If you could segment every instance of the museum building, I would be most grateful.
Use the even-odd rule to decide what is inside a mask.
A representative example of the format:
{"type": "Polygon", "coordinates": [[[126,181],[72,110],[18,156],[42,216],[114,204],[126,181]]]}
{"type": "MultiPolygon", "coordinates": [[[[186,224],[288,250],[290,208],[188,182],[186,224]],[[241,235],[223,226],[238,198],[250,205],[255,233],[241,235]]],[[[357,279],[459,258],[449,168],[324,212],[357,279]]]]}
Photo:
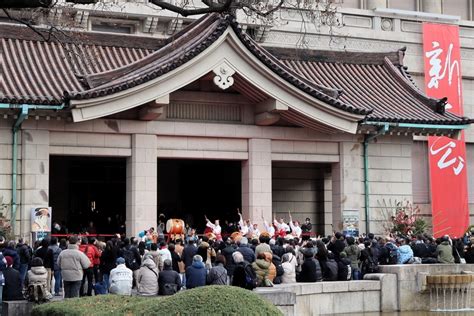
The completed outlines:
{"type": "Polygon", "coordinates": [[[345,217],[356,218],[360,231],[382,232],[385,216],[377,204],[413,199],[412,182],[418,171],[413,167],[414,136],[443,135],[456,138],[473,120],[446,112],[446,99],[430,99],[418,89],[404,64],[405,48],[383,52],[352,52],[263,46],[250,37],[231,16],[209,13],[167,39],[112,34],[84,33],[71,40],[46,42],[24,26],[0,23],[3,80],[0,95],[0,161],[1,179],[0,194],[15,217],[15,234],[28,238],[31,228],[30,209],[51,206],[53,220],[77,231],[94,220],[100,232],[107,229],[107,218],[125,220],[126,234],[132,235],[157,224],[159,213],[168,218],[182,218],[196,227],[203,227],[205,214],[211,219],[234,221],[239,207],[246,218],[261,225],[275,217],[288,219],[288,210],[297,221],[309,217],[315,225],[314,231],[321,235],[343,229],[345,217]]]}

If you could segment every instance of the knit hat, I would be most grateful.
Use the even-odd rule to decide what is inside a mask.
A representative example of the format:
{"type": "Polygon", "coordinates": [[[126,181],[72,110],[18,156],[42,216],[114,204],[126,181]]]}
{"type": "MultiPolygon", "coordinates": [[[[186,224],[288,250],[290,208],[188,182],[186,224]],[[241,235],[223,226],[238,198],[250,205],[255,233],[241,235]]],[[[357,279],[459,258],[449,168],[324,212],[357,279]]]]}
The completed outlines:
{"type": "Polygon", "coordinates": [[[32,259],[31,263],[31,267],[34,267],[43,266],[43,261],[40,257],[36,257],[32,259]]]}
{"type": "Polygon", "coordinates": [[[5,256],[5,258],[7,262],[7,267],[9,267],[13,265],[13,258],[10,256],[5,256]]]}
{"type": "Polygon", "coordinates": [[[116,263],[117,265],[121,264],[125,264],[125,259],[123,257],[119,257],[116,259],[116,263]]]}
{"type": "Polygon", "coordinates": [[[344,252],[340,252],[339,256],[341,257],[339,258],[346,258],[347,256],[346,252],[342,251],[344,252]]]}

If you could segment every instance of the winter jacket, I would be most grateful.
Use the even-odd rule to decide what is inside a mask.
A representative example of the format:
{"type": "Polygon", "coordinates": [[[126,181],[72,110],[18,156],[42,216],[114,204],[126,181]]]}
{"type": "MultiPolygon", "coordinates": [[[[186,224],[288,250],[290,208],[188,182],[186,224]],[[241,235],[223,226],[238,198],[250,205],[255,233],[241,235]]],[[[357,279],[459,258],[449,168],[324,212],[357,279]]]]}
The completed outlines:
{"type": "Polygon", "coordinates": [[[344,251],[346,244],[344,240],[342,239],[337,239],[333,242],[330,242],[327,247],[327,249],[331,251],[335,256],[336,261],[338,261],[340,257],[340,252],[344,251]]]}
{"type": "Polygon", "coordinates": [[[133,271],[127,268],[125,264],[118,264],[117,267],[111,270],[110,274],[109,283],[110,281],[109,291],[111,294],[126,295],[131,295],[133,278],[133,271]]]}
{"type": "Polygon", "coordinates": [[[100,264],[100,269],[101,273],[106,274],[110,274],[110,271],[116,267],[117,251],[116,249],[110,249],[110,250],[106,248],[102,253],[101,255],[100,264]]]}
{"type": "Polygon", "coordinates": [[[265,286],[264,281],[266,279],[268,279],[269,270],[270,264],[271,263],[263,259],[257,259],[256,261],[252,263],[252,267],[256,275],[258,282],[259,286],[265,286]]]}
{"type": "Polygon", "coordinates": [[[273,282],[275,278],[277,275],[276,267],[272,261],[273,257],[271,253],[265,253],[265,260],[270,263],[268,275],[268,279],[273,282]]]}
{"type": "Polygon", "coordinates": [[[3,275],[5,280],[5,284],[3,288],[3,301],[23,300],[22,290],[21,285],[20,274],[17,270],[12,268],[13,267],[8,267],[3,271],[3,275]]]}
{"type": "Polygon", "coordinates": [[[193,264],[186,269],[186,288],[189,289],[201,286],[205,286],[206,284],[206,279],[207,271],[205,267],[203,262],[195,261],[193,264]]]}
{"type": "Polygon", "coordinates": [[[88,258],[90,261],[90,268],[94,267],[94,262],[96,262],[98,257],[99,258],[100,258],[100,254],[98,250],[94,245],[87,244],[82,244],[79,246],[79,250],[85,254],[88,258]]]}
{"type": "Polygon", "coordinates": [[[227,273],[229,277],[233,275],[233,272],[235,267],[235,263],[234,263],[232,254],[236,251],[236,248],[232,245],[228,245],[220,252],[225,256],[226,262],[226,263],[225,267],[227,271],[227,273]]]}
{"type": "Polygon", "coordinates": [[[58,257],[58,265],[61,270],[62,279],[65,281],[78,281],[82,280],[83,276],[83,269],[90,267],[91,263],[87,256],[85,254],[78,250],[78,246],[74,244],[70,244],[66,250],[61,251],[58,257]]]}
{"type": "Polygon", "coordinates": [[[351,261],[351,268],[354,269],[358,269],[360,261],[359,260],[361,252],[360,248],[356,245],[354,244],[344,248],[344,252],[347,254],[347,258],[351,261]]]}
{"type": "Polygon", "coordinates": [[[232,286],[235,286],[243,288],[248,288],[247,280],[247,274],[252,276],[254,279],[256,276],[254,269],[253,269],[251,264],[245,261],[237,264],[236,264],[232,278],[232,286]]]}
{"type": "Polygon", "coordinates": [[[163,261],[164,261],[161,254],[156,250],[152,250],[154,251],[150,251],[146,254],[151,257],[157,267],[159,271],[162,271],[163,269],[163,261]]]}
{"type": "Polygon", "coordinates": [[[408,245],[403,245],[398,248],[399,255],[398,256],[398,260],[397,264],[404,264],[409,262],[413,257],[413,252],[412,248],[408,245]]]}
{"type": "Polygon", "coordinates": [[[337,281],[338,279],[338,266],[337,262],[333,259],[327,259],[326,264],[326,270],[325,268],[323,279],[326,281],[337,281]]]}
{"type": "Polygon", "coordinates": [[[438,245],[437,249],[438,257],[438,261],[441,263],[455,263],[453,253],[452,247],[447,240],[438,245]]]}
{"type": "Polygon", "coordinates": [[[351,274],[350,267],[351,263],[349,259],[345,258],[340,258],[340,260],[338,263],[338,281],[346,281],[351,279],[351,274]]]}
{"type": "Polygon", "coordinates": [[[220,263],[215,266],[211,268],[208,275],[207,276],[206,284],[211,285],[226,285],[227,283],[227,271],[222,264],[221,265],[220,263]]]}
{"type": "Polygon", "coordinates": [[[152,296],[158,294],[158,280],[159,272],[154,261],[150,258],[148,258],[143,261],[142,266],[139,271],[137,280],[138,294],[145,296],[152,296]]]}
{"type": "Polygon", "coordinates": [[[414,257],[424,258],[429,257],[429,253],[427,245],[424,242],[420,241],[416,241],[412,246],[413,253],[414,257]]]}
{"type": "Polygon", "coordinates": [[[17,250],[9,247],[7,247],[3,250],[3,254],[5,257],[8,256],[12,257],[13,261],[13,269],[18,270],[19,270],[20,264],[20,258],[18,254],[17,250]]]}
{"type": "Polygon", "coordinates": [[[177,290],[179,291],[182,285],[180,276],[179,275],[176,271],[172,270],[171,267],[167,267],[169,268],[164,268],[164,270],[159,273],[158,284],[159,282],[159,294],[162,295],[164,294],[164,290],[165,284],[176,284],[177,286],[177,290]]]}
{"type": "Polygon", "coordinates": [[[302,265],[302,269],[298,279],[298,282],[317,282],[322,281],[322,274],[320,265],[317,259],[316,259],[312,257],[306,257],[302,265]]]}
{"type": "Polygon", "coordinates": [[[290,283],[295,283],[296,281],[296,274],[295,267],[292,263],[288,262],[281,263],[284,270],[284,273],[282,277],[282,282],[283,284],[290,283]]]}
{"type": "Polygon", "coordinates": [[[45,267],[43,266],[37,266],[35,267],[31,267],[31,269],[29,270],[27,275],[28,279],[28,283],[29,285],[34,284],[44,284],[46,287],[47,279],[47,271],[45,267]]]}
{"type": "MultiPolygon", "coordinates": [[[[48,248],[47,257],[50,261],[51,259],[51,264],[50,268],[54,271],[56,271],[60,270],[58,264],[57,265],[57,260],[61,251],[62,251],[61,248],[60,249],[58,245],[50,245],[48,248]]],[[[47,266],[44,263],[45,267],[47,266]]]]}
{"type": "Polygon", "coordinates": [[[236,249],[239,252],[243,255],[244,260],[250,263],[254,262],[256,258],[255,256],[255,252],[247,245],[240,245],[240,247],[236,249]]]}
{"type": "Polygon", "coordinates": [[[196,255],[197,251],[197,247],[193,245],[188,245],[184,247],[182,254],[182,259],[185,265],[185,269],[186,268],[192,265],[194,255],[196,255]]]}
{"type": "Polygon", "coordinates": [[[172,266],[173,270],[179,273],[180,272],[179,263],[180,262],[182,261],[180,256],[174,251],[172,253],[171,251],[172,262],[172,266]]]}
{"type": "Polygon", "coordinates": [[[16,249],[20,259],[20,264],[29,264],[31,260],[31,258],[32,252],[30,247],[26,244],[17,244],[17,245],[16,249]]]}

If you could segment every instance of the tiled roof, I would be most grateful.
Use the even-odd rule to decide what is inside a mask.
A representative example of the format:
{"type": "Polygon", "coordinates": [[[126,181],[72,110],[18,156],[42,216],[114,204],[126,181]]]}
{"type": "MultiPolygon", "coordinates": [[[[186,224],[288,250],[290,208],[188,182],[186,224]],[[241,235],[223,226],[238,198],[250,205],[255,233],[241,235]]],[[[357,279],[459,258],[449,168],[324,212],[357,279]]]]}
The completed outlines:
{"type": "Polygon", "coordinates": [[[467,118],[461,118],[444,110],[445,99],[440,100],[427,97],[413,83],[403,64],[404,49],[390,53],[363,53],[324,51],[306,51],[278,49],[271,49],[271,52],[292,69],[309,80],[319,84],[337,88],[343,91],[340,97],[341,101],[361,108],[372,109],[371,113],[367,115],[366,121],[410,123],[445,124],[468,124],[472,121],[467,118]]]}
{"type": "Polygon", "coordinates": [[[6,103],[59,104],[71,99],[90,99],[122,91],[144,83],[167,73],[194,58],[215,42],[230,26],[248,50],[266,66],[279,76],[302,91],[338,109],[352,113],[366,116],[366,121],[377,121],[434,124],[468,124],[472,121],[444,111],[445,100],[432,99],[425,96],[416,88],[403,65],[404,50],[390,53],[367,53],[290,50],[278,48],[264,49],[240,29],[239,25],[228,16],[210,13],[172,37],[164,41],[131,37],[129,41],[119,40],[120,36],[101,36],[105,39],[100,46],[98,35],[84,35],[90,38],[78,44],[39,41],[28,38],[21,32],[7,36],[1,33],[2,57],[0,69],[5,75],[1,83],[0,101],[6,103]]]}
{"type": "Polygon", "coordinates": [[[151,40],[147,42],[135,40],[126,42],[122,35],[119,40],[113,35],[102,38],[93,33],[79,37],[81,43],[75,43],[65,40],[60,43],[55,41],[46,42],[26,27],[16,25],[0,24],[0,43],[1,47],[0,64],[0,71],[3,75],[0,84],[0,102],[17,104],[21,103],[34,104],[60,104],[64,102],[64,91],[82,91],[87,88],[81,82],[84,75],[111,70],[142,59],[152,52],[150,43],[154,43],[156,47],[161,42],[151,40]]]}

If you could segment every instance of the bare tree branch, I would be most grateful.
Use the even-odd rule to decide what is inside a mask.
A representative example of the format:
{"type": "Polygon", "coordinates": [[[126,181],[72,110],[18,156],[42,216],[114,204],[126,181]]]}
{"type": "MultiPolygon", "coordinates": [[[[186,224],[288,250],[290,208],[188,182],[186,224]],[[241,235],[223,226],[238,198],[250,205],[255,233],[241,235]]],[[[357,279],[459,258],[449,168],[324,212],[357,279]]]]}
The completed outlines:
{"type": "Polygon", "coordinates": [[[203,14],[216,12],[219,13],[225,12],[229,10],[233,1],[234,0],[227,0],[221,5],[214,5],[209,2],[209,6],[205,8],[191,9],[187,9],[183,7],[177,6],[167,2],[159,0],[151,0],[151,3],[155,4],[163,9],[171,11],[179,14],[184,17],[203,14]]]}
{"type": "MultiPolygon", "coordinates": [[[[0,0],[0,8],[16,9],[27,8],[51,8],[56,4],[57,0],[0,0]]],[[[66,0],[66,2],[77,4],[92,4],[97,2],[99,0],[66,0]]]]}

